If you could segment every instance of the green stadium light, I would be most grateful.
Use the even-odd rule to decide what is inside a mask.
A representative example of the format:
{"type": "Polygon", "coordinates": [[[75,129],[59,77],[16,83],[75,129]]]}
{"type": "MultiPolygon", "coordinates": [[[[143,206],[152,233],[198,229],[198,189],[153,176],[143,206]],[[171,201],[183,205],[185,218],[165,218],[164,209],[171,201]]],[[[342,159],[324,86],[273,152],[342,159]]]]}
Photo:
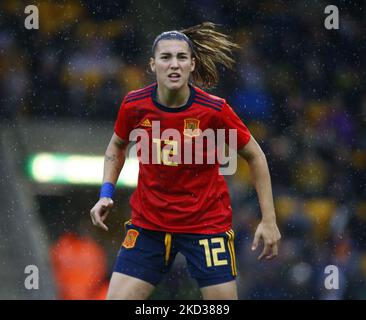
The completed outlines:
{"type": "MultiPolygon", "coordinates": [[[[66,184],[93,185],[100,185],[102,182],[104,156],[92,156],[52,153],[39,153],[30,156],[27,161],[27,173],[30,178],[39,183],[66,184]]],[[[127,158],[119,178],[117,185],[131,187],[135,187],[137,184],[139,165],[137,158],[127,158]]]]}

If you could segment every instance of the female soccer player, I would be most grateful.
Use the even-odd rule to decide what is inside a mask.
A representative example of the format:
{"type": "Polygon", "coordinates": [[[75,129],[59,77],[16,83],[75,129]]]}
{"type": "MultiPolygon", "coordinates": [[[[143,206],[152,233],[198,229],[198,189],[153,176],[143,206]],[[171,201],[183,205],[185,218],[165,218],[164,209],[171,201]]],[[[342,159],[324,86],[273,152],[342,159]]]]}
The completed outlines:
{"type": "Polygon", "coordinates": [[[226,35],[216,31],[214,24],[208,22],[180,31],[170,31],[160,34],[153,43],[150,66],[156,77],[156,83],[126,95],[120,107],[113,134],[105,154],[103,182],[99,200],[91,211],[92,224],[108,230],[104,223],[113,204],[113,195],[116,183],[124,163],[128,143],[133,140],[133,131],[146,138],[138,141],[139,169],[138,185],[130,200],[132,219],[125,224],[126,234],[117,258],[108,293],[107,299],[147,299],[172,264],[177,253],[181,252],[186,258],[190,273],[197,281],[204,299],[237,299],[236,268],[234,245],[234,233],[231,228],[232,214],[227,186],[223,177],[219,172],[219,150],[214,143],[218,140],[219,132],[225,132],[225,142],[230,145],[229,132],[234,130],[237,152],[247,160],[260,204],[262,218],[255,233],[252,250],[257,248],[259,241],[263,240],[264,248],[258,259],[277,257],[280,233],[277,227],[269,172],[265,155],[247,128],[224,99],[209,94],[199,88],[213,87],[219,81],[216,66],[219,62],[229,68],[233,66],[232,50],[237,47],[226,35]],[[214,154],[214,162],[207,159],[214,154]]]}

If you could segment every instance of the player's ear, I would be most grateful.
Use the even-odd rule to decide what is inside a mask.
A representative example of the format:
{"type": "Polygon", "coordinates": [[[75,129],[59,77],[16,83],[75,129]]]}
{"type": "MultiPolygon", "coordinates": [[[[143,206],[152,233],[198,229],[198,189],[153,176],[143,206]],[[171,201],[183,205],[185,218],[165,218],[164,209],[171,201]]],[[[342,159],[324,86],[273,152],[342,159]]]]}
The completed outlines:
{"type": "Polygon", "coordinates": [[[150,64],[151,71],[155,73],[155,60],[152,56],[150,59],[149,65],[150,64]]]}
{"type": "Polygon", "coordinates": [[[195,69],[195,65],[196,61],[194,57],[192,57],[191,62],[191,70],[189,71],[193,72],[195,69]]]}

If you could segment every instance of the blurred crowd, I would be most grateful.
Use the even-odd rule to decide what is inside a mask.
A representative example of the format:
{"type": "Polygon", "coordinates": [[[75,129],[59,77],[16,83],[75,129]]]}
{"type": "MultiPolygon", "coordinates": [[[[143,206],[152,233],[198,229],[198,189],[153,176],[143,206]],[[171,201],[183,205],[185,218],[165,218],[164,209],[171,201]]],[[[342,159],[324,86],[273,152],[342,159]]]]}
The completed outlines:
{"type": "MultiPolygon", "coordinates": [[[[222,25],[222,31],[228,32],[242,48],[236,54],[237,63],[233,71],[221,69],[221,83],[210,92],[225,98],[247,125],[266,153],[271,173],[277,215],[282,238],[279,258],[269,262],[256,262],[257,255],[250,252],[250,245],[260,214],[255,191],[250,183],[247,164],[240,160],[238,172],[233,176],[227,177],[233,204],[239,277],[239,297],[255,299],[293,298],[314,299],[366,299],[366,108],[365,63],[366,55],[365,36],[366,24],[364,4],[358,1],[335,1],[340,13],[340,30],[327,30],[324,26],[326,1],[298,1],[289,3],[284,1],[183,1],[179,9],[169,1],[100,1],[65,1],[34,1],[40,11],[40,29],[28,31],[24,27],[24,3],[20,1],[8,1],[0,3],[0,117],[15,121],[20,118],[45,119],[54,117],[82,120],[115,119],[122,97],[128,92],[153,82],[153,77],[146,71],[152,40],[159,32],[187,27],[205,21],[212,21],[222,25]],[[324,287],[325,269],[330,264],[339,268],[339,290],[328,290],[324,287]]],[[[183,272],[178,262],[170,277],[183,272]]],[[[165,286],[172,286],[173,280],[165,286]]]]}

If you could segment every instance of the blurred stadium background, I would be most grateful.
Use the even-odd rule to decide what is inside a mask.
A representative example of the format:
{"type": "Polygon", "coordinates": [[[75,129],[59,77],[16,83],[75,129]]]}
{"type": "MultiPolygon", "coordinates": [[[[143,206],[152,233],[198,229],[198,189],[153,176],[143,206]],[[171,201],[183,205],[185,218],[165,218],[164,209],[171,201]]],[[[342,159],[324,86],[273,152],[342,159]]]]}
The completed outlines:
{"type": "MultiPolygon", "coordinates": [[[[256,194],[250,183],[246,162],[240,160],[237,174],[227,177],[233,204],[240,299],[366,299],[366,175],[365,6],[363,1],[210,1],[204,0],[173,2],[164,0],[104,1],[33,1],[40,11],[40,30],[26,30],[24,8],[30,1],[0,1],[0,197],[1,201],[0,248],[0,299],[100,299],[104,297],[115,258],[123,236],[123,222],[129,218],[128,200],[133,190],[136,176],[136,164],[132,158],[120,181],[113,212],[108,219],[109,233],[92,227],[88,214],[98,197],[104,151],[113,132],[113,125],[122,97],[129,91],[150,83],[154,80],[146,71],[152,40],[161,31],[183,28],[206,21],[218,23],[242,46],[234,72],[221,69],[221,83],[212,93],[226,98],[250,129],[266,153],[271,173],[279,225],[283,237],[279,257],[272,262],[256,262],[258,253],[250,253],[250,245],[260,216],[256,194]],[[340,30],[324,29],[324,8],[329,4],[337,5],[340,13],[340,30]],[[326,265],[337,265],[340,273],[339,290],[326,290],[324,286],[326,265]],[[40,285],[38,290],[27,290],[24,286],[26,265],[35,265],[39,267],[40,285]]],[[[178,256],[173,269],[153,295],[151,299],[200,299],[196,283],[188,277],[184,257],[178,256]]]]}

